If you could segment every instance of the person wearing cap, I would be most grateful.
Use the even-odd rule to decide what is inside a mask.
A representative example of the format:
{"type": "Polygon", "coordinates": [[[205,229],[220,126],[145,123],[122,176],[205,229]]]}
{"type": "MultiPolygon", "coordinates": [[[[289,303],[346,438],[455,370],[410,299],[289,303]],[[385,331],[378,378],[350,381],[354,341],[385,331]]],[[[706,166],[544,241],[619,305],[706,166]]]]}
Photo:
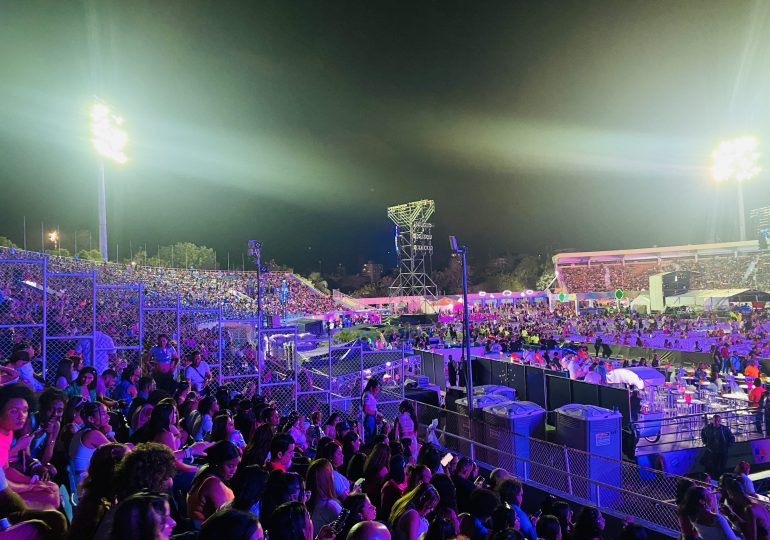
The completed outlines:
{"type": "Polygon", "coordinates": [[[336,424],[335,429],[335,440],[341,447],[344,437],[352,430],[350,425],[347,421],[343,420],[336,424]]]}

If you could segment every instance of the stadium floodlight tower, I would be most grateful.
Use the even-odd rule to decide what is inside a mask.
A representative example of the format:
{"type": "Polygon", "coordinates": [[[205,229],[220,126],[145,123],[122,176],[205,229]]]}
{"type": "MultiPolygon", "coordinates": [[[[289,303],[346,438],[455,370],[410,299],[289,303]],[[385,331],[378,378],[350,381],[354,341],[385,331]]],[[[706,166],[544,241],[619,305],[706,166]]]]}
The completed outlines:
{"type": "Polygon", "coordinates": [[[389,297],[411,296],[435,297],[437,293],[437,286],[425,271],[425,257],[433,253],[432,240],[432,224],[427,221],[435,210],[435,202],[431,200],[421,200],[387,208],[388,217],[394,222],[394,239],[399,261],[399,271],[398,275],[389,288],[389,297]]]}
{"type": "Polygon", "coordinates": [[[738,219],[741,241],[746,241],[746,221],[742,186],[744,181],[750,180],[758,175],[762,171],[758,163],[760,155],[758,150],[759,144],[758,140],[752,136],[745,136],[721,142],[712,154],[712,167],[711,171],[713,179],[717,182],[733,181],[737,184],[738,196],[738,219]]]}
{"type": "Polygon", "coordinates": [[[99,164],[98,189],[99,223],[99,240],[100,254],[103,260],[108,260],[108,249],[106,223],[106,203],[104,163],[106,158],[118,164],[123,164],[128,160],[124,150],[128,140],[127,134],[122,128],[123,118],[113,113],[107,104],[98,100],[92,107],[90,112],[91,122],[91,141],[96,151],[101,157],[99,164]]]}

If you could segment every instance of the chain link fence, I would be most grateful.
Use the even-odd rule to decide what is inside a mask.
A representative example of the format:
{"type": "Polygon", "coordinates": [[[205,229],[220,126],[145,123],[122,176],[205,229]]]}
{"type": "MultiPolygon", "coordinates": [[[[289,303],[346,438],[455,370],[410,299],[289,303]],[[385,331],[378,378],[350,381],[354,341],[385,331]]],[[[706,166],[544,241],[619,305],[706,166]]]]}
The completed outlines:
{"type": "Polygon", "coordinates": [[[329,350],[331,367],[330,396],[330,412],[338,412],[347,418],[359,419],[362,413],[361,406],[361,397],[365,377],[362,346],[358,344],[331,346],[329,350]]]}
{"type": "Polygon", "coordinates": [[[258,380],[258,392],[270,403],[274,403],[280,414],[285,415],[296,409],[296,354],[297,332],[296,327],[286,327],[282,328],[262,329],[259,334],[263,359],[260,359],[260,366],[258,380]]]}
{"type": "Polygon", "coordinates": [[[257,391],[258,382],[258,334],[257,329],[258,319],[222,320],[221,329],[223,346],[221,366],[220,370],[221,378],[220,384],[227,386],[234,393],[238,393],[249,400],[257,391]]]}
{"type": "Polygon", "coordinates": [[[315,336],[311,334],[298,334],[295,359],[297,363],[296,410],[308,420],[311,414],[317,411],[321,413],[322,418],[326,418],[329,414],[330,408],[330,387],[332,379],[332,365],[329,354],[330,338],[322,336],[315,336]]]}
{"type": "Polygon", "coordinates": [[[9,359],[15,347],[26,341],[32,344],[36,352],[33,362],[33,371],[43,374],[43,359],[45,355],[44,331],[45,325],[44,294],[46,270],[46,260],[24,259],[15,257],[16,254],[3,250],[0,262],[0,360],[9,359]]]}
{"type": "Polygon", "coordinates": [[[94,352],[94,338],[96,314],[96,279],[94,273],[52,273],[48,272],[45,277],[45,294],[44,298],[45,316],[44,354],[42,365],[42,370],[48,383],[55,384],[60,363],[72,351],[82,356],[82,365],[104,369],[108,366],[95,366],[96,356],[94,352]]]}
{"type": "Polygon", "coordinates": [[[142,352],[142,335],[144,327],[142,323],[142,287],[137,285],[131,286],[96,285],[96,331],[94,337],[94,344],[96,363],[98,367],[108,364],[120,374],[121,369],[128,364],[140,365],[142,352]]]}

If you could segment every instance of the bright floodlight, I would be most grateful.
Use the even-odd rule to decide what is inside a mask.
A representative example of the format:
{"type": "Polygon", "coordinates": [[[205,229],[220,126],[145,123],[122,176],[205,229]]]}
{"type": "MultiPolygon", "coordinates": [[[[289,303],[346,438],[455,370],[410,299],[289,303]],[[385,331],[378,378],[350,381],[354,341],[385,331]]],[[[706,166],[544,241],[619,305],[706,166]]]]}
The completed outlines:
{"type": "Polygon", "coordinates": [[[50,241],[55,243],[56,241],[57,243],[58,239],[59,236],[57,231],[51,231],[48,236],[50,241]]]}
{"type": "Polygon", "coordinates": [[[98,102],[91,108],[91,126],[92,142],[95,148],[100,155],[121,164],[127,162],[127,156],[123,151],[128,141],[127,133],[120,127],[123,122],[123,118],[114,114],[106,104],[102,102],[98,102]]]}
{"type": "Polygon", "coordinates": [[[720,182],[733,180],[740,182],[754,178],[761,170],[758,164],[759,159],[758,140],[752,136],[744,136],[732,140],[724,141],[713,151],[712,176],[716,182],[720,182]]]}

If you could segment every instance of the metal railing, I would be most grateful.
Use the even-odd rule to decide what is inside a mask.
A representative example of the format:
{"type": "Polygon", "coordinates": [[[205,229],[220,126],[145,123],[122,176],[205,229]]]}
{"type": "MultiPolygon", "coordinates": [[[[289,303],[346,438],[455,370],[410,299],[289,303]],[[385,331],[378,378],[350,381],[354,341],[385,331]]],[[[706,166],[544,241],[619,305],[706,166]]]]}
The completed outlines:
{"type": "MultiPolygon", "coordinates": [[[[631,424],[639,439],[637,449],[654,444],[656,451],[664,451],[685,447],[694,448],[704,446],[701,439],[701,431],[711,417],[715,414],[719,414],[722,419],[722,424],[728,427],[734,435],[737,441],[744,441],[765,437],[764,431],[757,431],[757,409],[742,408],[727,410],[711,410],[707,413],[702,412],[669,417],[663,417],[648,419],[642,419],[631,424]]],[[[759,426],[762,426],[763,415],[759,420],[759,426]]]]}
{"type": "Polygon", "coordinates": [[[483,420],[476,410],[473,418],[441,408],[413,401],[419,421],[419,436],[424,440],[432,440],[448,450],[468,456],[475,456],[475,460],[492,468],[504,468],[527,484],[580,504],[600,507],[602,511],[620,518],[632,516],[636,523],[669,536],[678,536],[677,508],[673,502],[679,477],[619,460],[553,443],[514,432],[504,417],[495,423],[483,420]],[[436,418],[438,425],[432,434],[428,423],[436,418]]]}

